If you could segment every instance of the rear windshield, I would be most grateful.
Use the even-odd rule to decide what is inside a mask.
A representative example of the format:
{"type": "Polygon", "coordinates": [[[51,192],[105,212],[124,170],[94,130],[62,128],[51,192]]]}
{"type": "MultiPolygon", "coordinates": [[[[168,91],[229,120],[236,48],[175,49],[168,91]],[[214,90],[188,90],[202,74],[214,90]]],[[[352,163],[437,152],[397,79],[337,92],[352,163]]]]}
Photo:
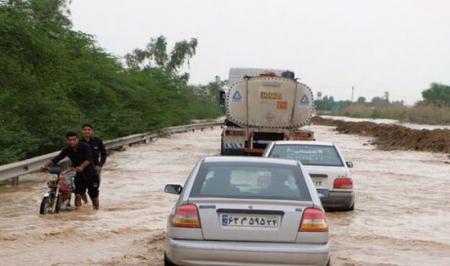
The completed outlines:
{"type": "Polygon", "coordinates": [[[285,144],[281,145],[274,145],[274,146],[269,155],[269,157],[296,160],[300,161],[304,165],[334,166],[343,166],[343,162],[334,146],[322,145],[293,144],[285,144]]]}
{"type": "Polygon", "coordinates": [[[296,200],[307,201],[311,200],[306,184],[299,166],[292,166],[271,164],[253,163],[240,163],[204,163],[200,168],[190,195],[192,197],[216,197],[233,198],[256,199],[263,199],[296,200]]]}

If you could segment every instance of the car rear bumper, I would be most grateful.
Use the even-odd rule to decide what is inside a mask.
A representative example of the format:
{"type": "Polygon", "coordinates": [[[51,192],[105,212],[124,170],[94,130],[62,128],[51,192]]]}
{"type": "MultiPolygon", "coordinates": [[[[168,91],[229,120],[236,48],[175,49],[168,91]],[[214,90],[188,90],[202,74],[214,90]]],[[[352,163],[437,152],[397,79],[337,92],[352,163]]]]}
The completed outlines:
{"type": "Polygon", "coordinates": [[[245,152],[243,148],[242,149],[240,148],[235,149],[223,148],[221,154],[222,155],[236,156],[240,156],[245,155],[245,152]]]}
{"type": "Polygon", "coordinates": [[[324,208],[332,208],[347,209],[351,209],[354,205],[354,192],[352,191],[329,191],[328,196],[324,197],[321,198],[322,204],[324,208]]]}
{"type": "Polygon", "coordinates": [[[172,262],[178,265],[234,265],[232,266],[243,265],[326,265],[329,259],[329,244],[278,243],[237,242],[227,241],[180,240],[170,239],[166,239],[166,255],[172,262]]]}

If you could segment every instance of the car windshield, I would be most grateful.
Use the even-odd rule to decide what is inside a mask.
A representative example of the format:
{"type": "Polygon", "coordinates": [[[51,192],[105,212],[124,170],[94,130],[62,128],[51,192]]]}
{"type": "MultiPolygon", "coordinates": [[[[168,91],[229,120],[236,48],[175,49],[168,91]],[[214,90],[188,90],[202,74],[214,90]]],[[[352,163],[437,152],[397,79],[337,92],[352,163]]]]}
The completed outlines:
{"type": "Polygon", "coordinates": [[[275,144],[268,157],[276,158],[280,158],[300,161],[304,165],[332,166],[343,166],[343,162],[334,146],[324,145],[293,144],[285,144],[279,145],[275,144]]]}
{"type": "Polygon", "coordinates": [[[225,163],[205,163],[200,167],[190,197],[217,197],[255,199],[265,199],[294,200],[309,201],[311,200],[309,192],[301,171],[299,167],[295,166],[260,163],[227,162],[225,163]]]}

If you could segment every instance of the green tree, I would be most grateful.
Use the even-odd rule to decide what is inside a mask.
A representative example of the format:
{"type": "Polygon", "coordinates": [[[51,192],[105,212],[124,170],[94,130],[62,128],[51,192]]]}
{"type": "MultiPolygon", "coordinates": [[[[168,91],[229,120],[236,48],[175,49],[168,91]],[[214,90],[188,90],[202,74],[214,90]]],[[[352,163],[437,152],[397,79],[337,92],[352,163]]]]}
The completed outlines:
{"type": "Polygon", "coordinates": [[[211,98],[210,94],[202,95],[193,87],[187,85],[187,75],[178,75],[179,69],[195,55],[197,40],[183,41],[176,44],[174,50],[167,54],[165,38],[160,36],[149,44],[150,48],[133,55],[140,56],[136,67],[126,68],[114,57],[98,46],[92,36],[74,30],[68,17],[67,0],[10,0],[0,2],[0,164],[6,163],[53,151],[64,145],[64,133],[68,130],[79,130],[79,126],[85,122],[93,122],[100,136],[107,139],[130,134],[160,129],[165,126],[186,123],[195,118],[211,118],[219,115],[218,107],[211,98]],[[151,53],[151,58],[146,54],[148,49],[151,53]]]}
{"type": "Polygon", "coordinates": [[[429,89],[427,89],[422,92],[422,96],[424,100],[425,103],[427,103],[435,105],[440,107],[445,106],[450,106],[450,86],[442,84],[436,83],[432,83],[429,89]]]}
{"type": "Polygon", "coordinates": [[[370,105],[377,106],[385,106],[389,105],[389,101],[385,98],[376,96],[374,97],[373,97],[370,103],[372,104],[370,105]]]}
{"type": "Polygon", "coordinates": [[[176,42],[173,49],[168,53],[166,37],[162,36],[155,38],[151,38],[145,49],[136,49],[129,53],[125,56],[126,62],[129,68],[146,68],[157,67],[169,72],[167,73],[177,74],[181,67],[183,67],[185,63],[189,64],[189,60],[195,55],[198,42],[195,37],[188,41],[186,40],[176,42]]]}
{"type": "Polygon", "coordinates": [[[365,104],[367,100],[365,97],[361,96],[357,99],[357,103],[360,104],[365,104]]]}
{"type": "Polygon", "coordinates": [[[314,102],[317,110],[320,111],[331,111],[334,107],[336,104],[336,103],[333,96],[326,96],[326,95],[320,100],[315,100],[314,102]]]}

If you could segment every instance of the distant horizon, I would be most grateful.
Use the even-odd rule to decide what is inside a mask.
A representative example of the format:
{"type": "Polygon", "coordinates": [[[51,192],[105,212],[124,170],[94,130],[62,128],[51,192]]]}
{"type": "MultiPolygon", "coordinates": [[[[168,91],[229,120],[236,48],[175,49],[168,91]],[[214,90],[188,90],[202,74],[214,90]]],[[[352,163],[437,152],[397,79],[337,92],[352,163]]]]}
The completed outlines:
{"type": "Polygon", "coordinates": [[[194,37],[199,41],[197,52],[191,61],[190,67],[184,68],[190,75],[192,84],[204,84],[214,80],[215,75],[227,80],[229,67],[254,67],[292,69],[301,80],[312,88],[315,96],[319,90],[325,95],[331,95],[340,100],[351,99],[351,87],[355,86],[354,99],[363,96],[370,99],[376,96],[382,97],[385,91],[389,91],[392,101],[403,100],[410,105],[422,99],[421,92],[434,83],[450,84],[450,16],[446,13],[450,8],[450,2],[442,0],[429,1],[415,0],[406,2],[398,0],[369,2],[353,0],[321,2],[276,0],[216,1],[200,0],[192,1],[170,0],[165,1],[131,0],[125,5],[120,0],[103,0],[87,1],[80,0],[71,2],[70,8],[74,29],[94,35],[99,45],[113,55],[121,57],[135,48],[144,48],[150,38],[165,35],[170,45],[177,41],[194,37]]]}

